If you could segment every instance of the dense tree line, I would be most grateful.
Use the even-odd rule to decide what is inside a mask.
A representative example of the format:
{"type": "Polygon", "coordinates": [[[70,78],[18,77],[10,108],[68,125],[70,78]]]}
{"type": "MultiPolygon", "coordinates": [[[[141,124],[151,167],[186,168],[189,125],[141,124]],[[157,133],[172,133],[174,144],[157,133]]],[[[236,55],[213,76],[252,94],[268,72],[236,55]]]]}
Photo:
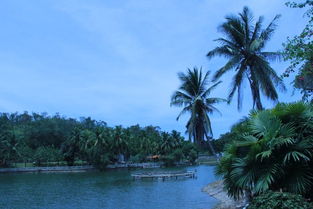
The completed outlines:
{"type": "Polygon", "coordinates": [[[58,115],[50,116],[45,113],[41,114],[25,112],[21,114],[15,113],[0,113],[0,167],[10,166],[15,162],[32,162],[39,166],[49,162],[57,162],[66,161],[68,165],[73,165],[75,161],[85,161],[90,164],[103,168],[109,163],[114,163],[118,161],[128,160],[134,162],[140,162],[147,161],[147,157],[155,154],[155,160],[161,160],[168,164],[172,164],[184,160],[194,162],[197,156],[197,149],[192,143],[185,141],[178,131],[173,131],[169,133],[162,131],[157,127],[152,126],[142,127],[138,125],[124,128],[122,126],[110,127],[103,121],[97,121],[90,118],[81,118],[78,120],[72,118],[68,118],[58,115]]]}

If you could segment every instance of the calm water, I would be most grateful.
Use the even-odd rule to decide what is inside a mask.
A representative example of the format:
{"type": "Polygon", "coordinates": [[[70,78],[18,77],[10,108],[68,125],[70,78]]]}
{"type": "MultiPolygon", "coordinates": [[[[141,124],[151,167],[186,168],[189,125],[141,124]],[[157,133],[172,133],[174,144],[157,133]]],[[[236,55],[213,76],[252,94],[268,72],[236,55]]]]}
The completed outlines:
{"type": "Polygon", "coordinates": [[[197,179],[187,179],[159,181],[157,180],[139,180],[133,181],[130,175],[133,172],[137,172],[141,170],[117,170],[102,172],[70,173],[4,174],[0,174],[0,208],[7,209],[104,209],[202,209],[208,209],[213,207],[216,202],[216,200],[201,192],[201,188],[216,179],[212,166],[198,166],[186,168],[192,170],[197,169],[197,179]]]}

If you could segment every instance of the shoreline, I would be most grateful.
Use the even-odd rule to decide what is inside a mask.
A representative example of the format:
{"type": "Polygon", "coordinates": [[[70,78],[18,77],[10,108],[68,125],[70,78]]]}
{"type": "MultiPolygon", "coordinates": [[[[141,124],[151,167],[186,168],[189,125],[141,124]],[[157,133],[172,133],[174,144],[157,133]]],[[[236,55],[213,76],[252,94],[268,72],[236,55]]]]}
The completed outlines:
{"type": "Polygon", "coordinates": [[[210,196],[218,200],[220,202],[214,207],[212,208],[217,209],[232,209],[243,208],[246,204],[246,202],[244,198],[241,199],[237,201],[228,196],[227,192],[224,190],[223,185],[223,180],[219,180],[211,183],[202,188],[202,192],[204,192],[208,194],[210,196]]]}
{"type": "Polygon", "coordinates": [[[36,173],[55,172],[85,172],[94,170],[98,170],[93,166],[89,165],[84,165],[86,166],[60,166],[42,167],[34,167],[16,168],[0,168],[0,174],[3,173],[36,173]]]}
{"type": "MultiPolygon", "coordinates": [[[[97,168],[91,165],[69,166],[64,165],[62,166],[46,166],[38,167],[40,166],[32,167],[18,167],[0,168],[0,174],[3,173],[25,173],[38,172],[36,173],[43,172],[85,172],[94,170],[94,171],[98,170],[97,168]]],[[[133,163],[129,163],[125,162],[127,163],[122,163],[108,164],[105,169],[111,170],[109,169],[131,168],[161,168],[164,166],[164,162],[153,162],[133,163]]],[[[216,159],[215,159],[210,156],[202,156],[197,159],[195,164],[191,164],[188,162],[178,162],[173,165],[173,167],[187,166],[194,165],[207,165],[212,166],[217,164],[217,163],[216,159]]]]}
{"type": "MultiPolygon", "coordinates": [[[[13,168],[15,167],[7,168],[0,168],[0,174],[3,173],[25,173],[38,172],[36,173],[43,172],[81,172],[94,171],[98,170],[97,168],[92,165],[83,165],[81,166],[53,166],[33,167],[29,167],[13,168]]],[[[105,169],[109,169],[107,170],[113,169],[134,168],[144,168],[142,169],[151,168],[162,168],[165,164],[161,162],[147,162],[145,163],[121,163],[111,164],[107,165],[105,169]]],[[[191,164],[185,163],[177,163],[173,166],[176,167],[184,166],[188,166],[191,164]]]]}
{"type": "MultiPolygon", "coordinates": [[[[81,172],[94,171],[98,170],[98,169],[91,165],[84,165],[82,166],[54,166],[36,167],[11,168],[0,168],[0,174],[3,173],[33,173],[54,172],[81,172]]],[[[162,165],[162,163],[126,163],[124,164],[110,164],[106,166],[106,169],[111,169],[130,168],[160,168],[162,165]]]]}

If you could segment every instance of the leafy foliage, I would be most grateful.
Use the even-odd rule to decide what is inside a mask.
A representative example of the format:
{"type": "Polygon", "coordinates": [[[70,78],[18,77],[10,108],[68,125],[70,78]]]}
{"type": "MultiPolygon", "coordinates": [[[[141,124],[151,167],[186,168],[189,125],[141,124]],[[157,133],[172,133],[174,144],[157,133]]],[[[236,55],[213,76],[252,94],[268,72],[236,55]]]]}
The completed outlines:
{"type": "Polygon", "coordinates": [[[255,197],[248,207],[248,209],[289,209],[293,208],[302,209],[309,209],[313,208],[313,207],[312,203],[307,202],[301,195],[293,194],[292,193],[280,192],[267,191],[267,192],[255,197]]]}
{"type": "Polygon", "coordinates": [[[268,98],[274,101],[278,101],[278,95],[275,87],[279,86],[284,90],[284,86],[281,79],[270,65],[270,61],[281,59],[281,53],[277,52],[268,52],[263,50],[275,31],[277,25],[276,23],[280,16],[278,14],[265,29],[262,29],[263,17],[259,17],[254,25],[253,22],[254,18],[250,10],[246,6],[238,16],[230,15],[226,17],[226,21],[218,28],[224,35],[224,37],[215,40],[221,45],[207,53],[208,58],[219,56],[227,58],[228,62],[214,74],[214,80],[218,79],[227,72],[233,69],[236,71],[231,85],[231,89],[228,98],[230,102],[237,91],[238,97],[238,109],[240,109],[242,105],[243,87],[245,80],[249,81],[251,91],[253,100],[253,108],[259,109],[259,110],[263,108],[261,101],[261,92],[268,98]]]}
{"type": "Polygon", "coordinates": [[[259,194],[268,190],[281,190],[311,196],[313,183],[313,155],[312,157],[313,150],[313,109],[311,105],[302,103],[294,103],[290,104],[278,104],[275,108],[251,113],[249,118],[245,120],[233,127],[232,132],[237,135],[237,139],[227,146],[225,153],[218,166],[217,173],[224,177],[225,187],[230,195],[237,198],[246,191],[253,194],[259,194]]]}
{"type": "Polygon", "coordinates": [[[313,86],[312,82],[313,78],[313,43],[312,39],[313,35],[312,31],[313,29],[313,0],[307,0],[302,3],[288,2],[287,5],[292,8],[302,8],[309,7],[307,11],[305,12],[305,16],[308,20],[308,22],[303,30],[299,35],[292,37],[293,38],[288,37],[287,42],[283,44],[284,48],[284,57],[285,61],[289,61],[292,63],[283,74],[284,77],[289,77],[290,74],[297,71],[297,74],[294,80],[294,87],[301,90],[301,92],[303,95],[303,99],[309,101],[307,100],[313,99],[313,86]]]}
{"type": "Polygon", "coordinates": [[[215,148],[216,152],[220,153],[224,151],[227,145],[231,143],[236,139],[237,135],[237,134],[233,132],[229,132],[224,134],[223,134],[217,139],[212,141],[213,147],[215,148]]]}

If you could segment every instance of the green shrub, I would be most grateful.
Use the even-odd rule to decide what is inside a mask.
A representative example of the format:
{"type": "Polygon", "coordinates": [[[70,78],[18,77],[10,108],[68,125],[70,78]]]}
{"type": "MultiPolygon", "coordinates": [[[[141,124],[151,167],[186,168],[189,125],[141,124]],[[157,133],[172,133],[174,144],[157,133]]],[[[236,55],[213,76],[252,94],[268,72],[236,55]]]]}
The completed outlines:
{"type": "Polygon", "coordinates": [[[34,157],[35,165],[40,166],[44,163],[47,165],[47,162],[51,162],[60,161],[62,160],[62,155],[59,150],[52,147],[39,147],[35,152],[34,157]]]}
{"type": "Polygon", "coordinates": [[[164,163],[165,166],[173,166],[175,163],[176,162],[175,157],[173,154],[168,154],[170,155],[165,155],[161,157],[161,159],[164,163]]]}
{"type": "Polygon", "coordinates": [[[193,149],[192,149],[189,154],[188,157],[188,161],[193,164],[194,164],[196,160],[198,157],[198,153],[193,149]]]}
{"type": "Polygon", "coordinates": [[[182,149],[177,149],[171,154],[173,155],[176,162],[178,162],[182,160],[184,156],[182,149]]]}
{"type": "Polygon", "coordinates": [[[313,177],[312,179],[313,168],[313,106],[299,102],[297,103],[285,104],[281,103],[272,109],[251,112],[250,116],[232,128],[232,133],[237,135],[237,139],[227,145],[224,154],[217,167],[217,173],[223,177],[225,187],[229,195],[238,198],[246,191],[251,192],[254,196],[263,193],[269,190],[277,191],[281,189],[284,191],[299,194],[313,199],[313,177]]]}
{"type": "Polygon", "coordinates": [[[311,209],[313,208],[313,204],[308,202],[300,195],[284,192],[277,192],[269,191],[267,192],[262,194],[254,198],[251,203],[248,207],[248,209],[311,209]]]}
{"type": "Polygon", "coordinates": [[[109,154],[107,153],[105,154],[103,154],[96,158],[91,162],[94,166],[100,170],[104,170],[109,163],[111,163],[109,154]]]}
{"type": "Polygon", "coordinates": [[[143,153],[139,153],[134,156],[130,156],[129,161],[133,163],[140,163],[146,161],[146,157],[143,153]]]}

